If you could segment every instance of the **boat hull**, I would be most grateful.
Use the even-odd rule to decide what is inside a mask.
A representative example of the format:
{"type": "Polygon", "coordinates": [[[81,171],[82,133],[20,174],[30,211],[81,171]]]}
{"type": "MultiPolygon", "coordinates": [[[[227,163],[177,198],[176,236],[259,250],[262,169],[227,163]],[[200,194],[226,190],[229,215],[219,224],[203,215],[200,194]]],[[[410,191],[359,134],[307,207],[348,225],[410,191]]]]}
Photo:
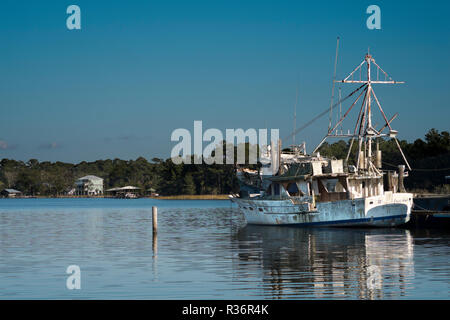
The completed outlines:
{"type": "Polygon", "coordinates": [[[243,214],[248,224],[261,225],[280,225],[304,227],[360,227],[364,226],[369,227],[391,227],[401,225],[407,223],[410,218],[412,203],[412,194],[406,193],[389,193],[391,194],[350,200],[342,200],[331,202],[322,202],[316,204],[317,211],[305,211],[305,206],[297,204],[290,199],[282,200],[272,200],[250,199],[233,198],[232,201],[236,203],[243,214]]]}

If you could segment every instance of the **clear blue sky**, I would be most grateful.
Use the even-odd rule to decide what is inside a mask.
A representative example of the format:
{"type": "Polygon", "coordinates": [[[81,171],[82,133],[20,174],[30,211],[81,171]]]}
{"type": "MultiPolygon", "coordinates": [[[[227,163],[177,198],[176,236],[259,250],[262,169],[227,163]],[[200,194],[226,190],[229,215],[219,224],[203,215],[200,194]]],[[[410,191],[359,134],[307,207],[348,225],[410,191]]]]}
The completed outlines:
{"type": "MultiPolygon", "coordinates": [[[[157,1],[2,1],[0,7],[0,158],[29,159],[74,162],[111,158],[134,159],[139,156],[168,158],[175,143],[170,141],[170,133],[177,128],[192,129],[194,120],[203,120],[203,128],[268,128],[281,128],[281,138],[292,132],[296,85],[299,86],[298,127],[329,106],[336,40],[337,35],[341,38],[338,78],[346,76],[363,58],[368,46],[376,61],[396,80],[406,81],[405,85],[375,88],[388,117],[398,111],[400,115],[392,125],[400,132],[399,138],[411,141],[422,137],[428,129],[449,130],[450,23],[448,19],[450,5],[448,1],[157,1]],[[81,7],[82,30],[70,31],[66,28],[66,9],[72,3],[81,7]],[[365,9],[373,3],[381,7],[381,30],[367,30],[365,9]]],[[[326,131],[328,119],[324,117],[321,121],[298,136],[297,141],[306,140],[310,150],[326,131]]]]}

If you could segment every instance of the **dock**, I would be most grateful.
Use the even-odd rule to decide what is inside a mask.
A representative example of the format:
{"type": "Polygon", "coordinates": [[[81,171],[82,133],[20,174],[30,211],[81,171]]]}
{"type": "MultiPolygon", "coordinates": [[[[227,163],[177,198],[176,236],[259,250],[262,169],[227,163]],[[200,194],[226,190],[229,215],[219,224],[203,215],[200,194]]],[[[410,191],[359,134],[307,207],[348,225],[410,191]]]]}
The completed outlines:
{"type": "Polygon", "coordinates": [[[449,228],[450,226],[450,195],[416,194],[418,195],[414,195],[414,206],[411,212],[411,221],[407,224],[411,227],[449,228]]]}

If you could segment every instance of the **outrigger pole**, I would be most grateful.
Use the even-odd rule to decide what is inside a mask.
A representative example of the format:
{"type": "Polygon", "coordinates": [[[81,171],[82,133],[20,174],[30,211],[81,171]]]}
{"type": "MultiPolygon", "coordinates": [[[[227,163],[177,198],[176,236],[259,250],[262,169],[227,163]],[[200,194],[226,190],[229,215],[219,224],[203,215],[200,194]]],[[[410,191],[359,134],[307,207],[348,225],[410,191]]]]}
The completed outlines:
{"type": "Polygon", "coordinates": [[[358,138],[358,159],[356,164],[359,171],[361,156],[368,160],[368,164],[363,164],[363,168],[369,169],[375,167],[372,162],[372,140],[381,137],[390,137],[394,139],[399,150],[409,170],[412,170],[406,158],[396,137],[398,132],[391,127],[391,122],[396,118],[397,114],[389,120],[387,118],[373,89],[372,84],[401,84],[405,82],[394,81],[375,61],[371,55],[367,53],[363,61],[343,80],[338,81],[334,80],[335,82],[352,84],[355,83],[362,84],[362,86],[340,101],[337,104],[348,98],[356,92],[363,88],[365,89],[359,95],[344,115],[343,115],[332,129],[330,125],[326,135],[312,153],[314,153],[320,148],[327,138],[335,137],[347,137],[352,138],[346,160],[348,160],[355,139],[358,138]],[[365,93],[353,134],[343,134],[333,133],[336,128],[342,123],[354,106],[359,100],[363,93],[365,93]],[[385,121],[385,125],[378,131],[372,126],[372,96],[385,121]],[[367,79],[362,79],[362,67],[367,64],[367,79]],[[372,80],[372,65],[376,66],[377,80],[372,80]],[[381,132],[387,127],[390,129],[388,135],[381,132]],[[359,79],[355,81],[355,75],[359,69],[359,79]],[[382,76],[384,75],[384,79],[380,81],[380,71],[382,76]],[[361,149],[364,141],[364,150],[361,149]]]}

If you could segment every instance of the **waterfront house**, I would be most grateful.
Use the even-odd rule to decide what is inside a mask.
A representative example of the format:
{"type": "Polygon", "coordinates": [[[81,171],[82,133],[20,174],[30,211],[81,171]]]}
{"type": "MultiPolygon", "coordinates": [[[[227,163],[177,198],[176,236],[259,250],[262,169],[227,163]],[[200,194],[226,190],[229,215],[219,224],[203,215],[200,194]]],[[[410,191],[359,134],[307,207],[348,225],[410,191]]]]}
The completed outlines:
{"type": "Polygon", "coordinates": [[[0,192],[0,193],[2,197],[12,198],[19,197],[22,195],[22,192],[14,189],[5,189],[0,192]]]}
{"type": "Polygon", "coordinates": [[[99,177],[92,175],[87,175],[76,180],[75,184],[76,186],[76,194],[79,195],[86,195],[90,196],[101,195],[103,194],[103,179],[99,177]]]}

